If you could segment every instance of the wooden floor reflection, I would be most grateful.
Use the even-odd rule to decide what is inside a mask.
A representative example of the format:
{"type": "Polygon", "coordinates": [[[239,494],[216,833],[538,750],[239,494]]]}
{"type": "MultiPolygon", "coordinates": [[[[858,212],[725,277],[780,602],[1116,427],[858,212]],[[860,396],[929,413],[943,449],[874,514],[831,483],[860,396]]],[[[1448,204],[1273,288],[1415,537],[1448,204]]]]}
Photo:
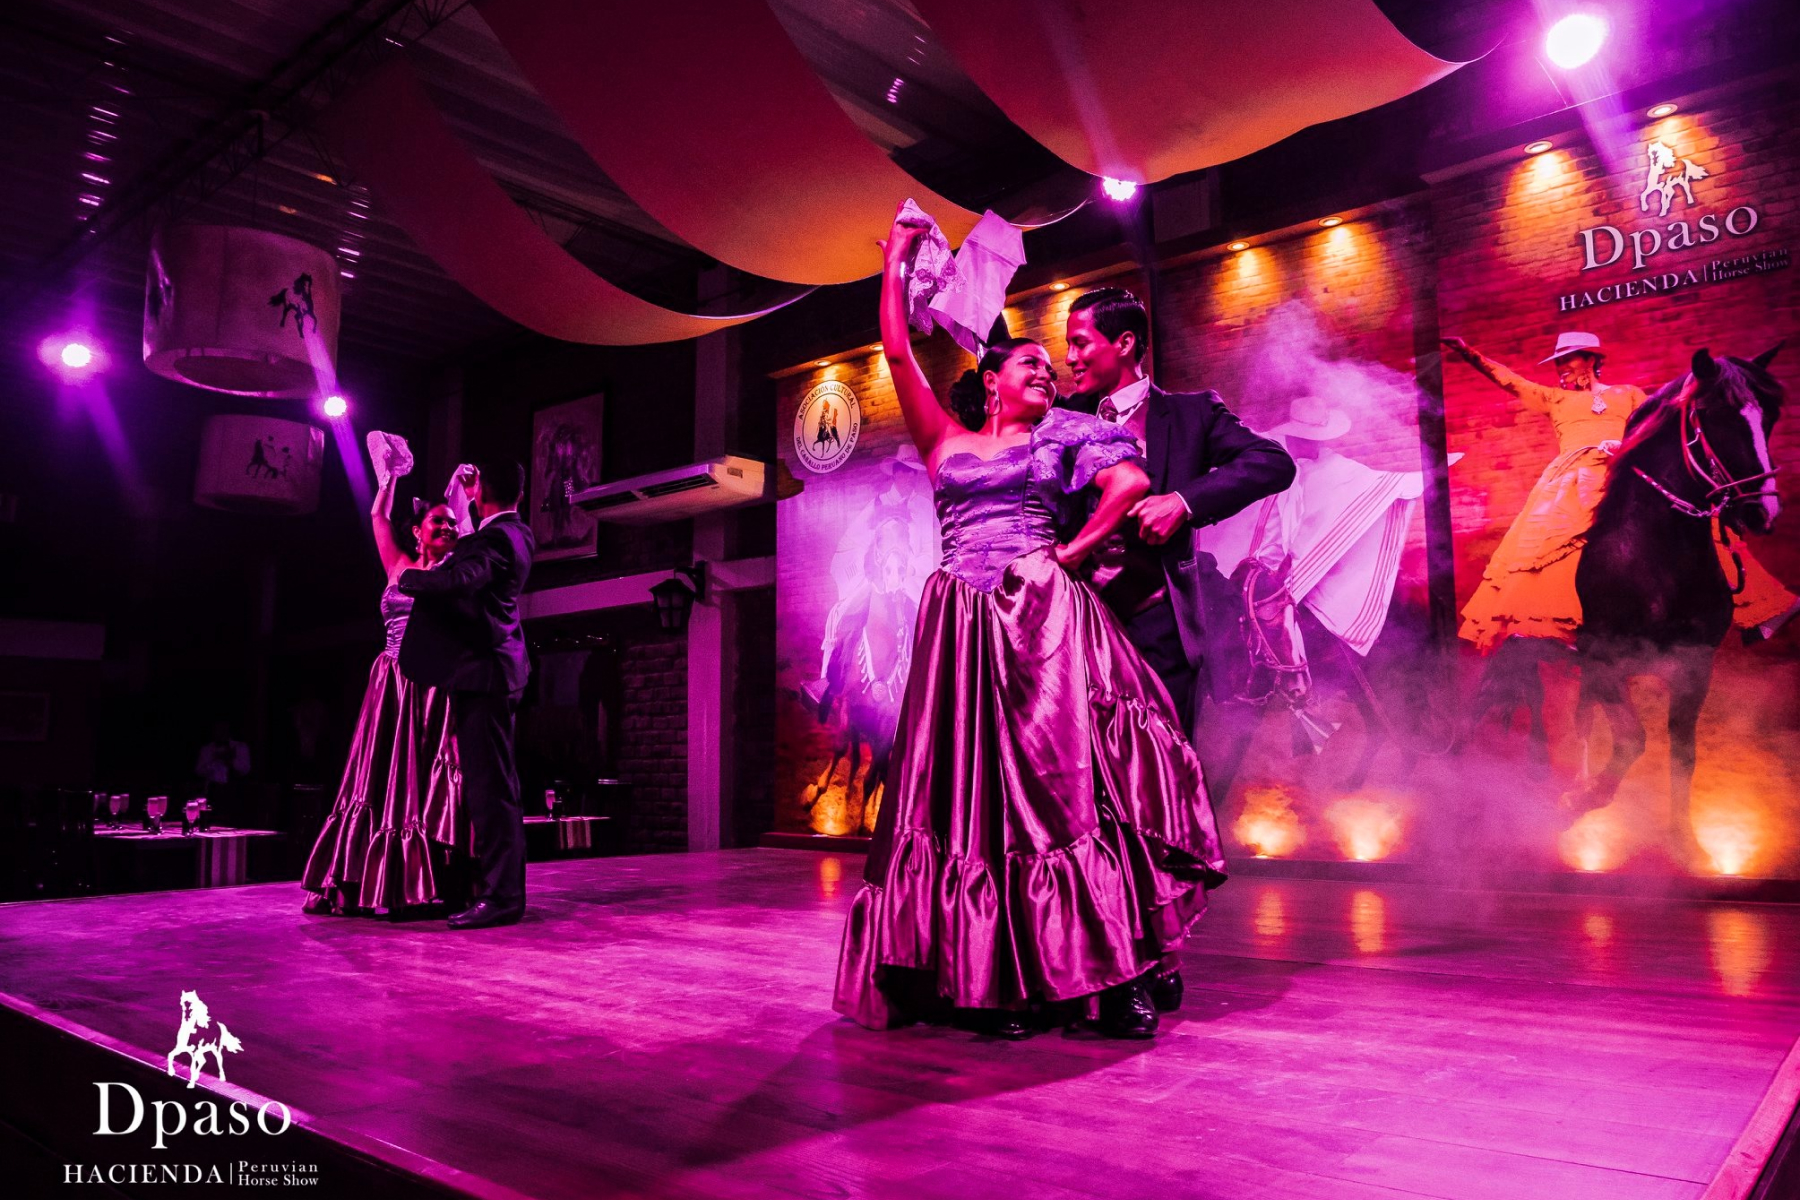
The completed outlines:
{"type": "Polygon", "coordinates": [[[1800,1029],[1800,909],[1260,878],[1228,883],[1185,956],[1189,1001],[1152,1044],[1125,1044],[1058,1032],[1013,1045],[934,1027],[875,1034],[835,1018],[828,1005],[842,919],[862,868],[860,858],[779,849],[556,863],[531,867],[533,909],[523,926],[477,933],[302,916],[295,887],[263,886],[0,907],[0,989],[159,1055],[168,1047],[179,991],[195,988],[249,1048],[230,1062],[231,1082],[535,1197],[1106,1197],[1336,1198],[1699,1197],[1800,1029]]]}

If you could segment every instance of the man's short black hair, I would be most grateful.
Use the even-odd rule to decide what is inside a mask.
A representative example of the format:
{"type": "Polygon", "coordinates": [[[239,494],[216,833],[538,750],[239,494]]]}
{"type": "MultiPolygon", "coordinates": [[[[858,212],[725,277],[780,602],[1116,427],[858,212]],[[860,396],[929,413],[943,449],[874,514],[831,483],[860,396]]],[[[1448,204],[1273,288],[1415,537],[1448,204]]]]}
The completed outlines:
{"type": "Polygon", "coordinates": [[[484,500],[489,504],[505,507],[516,507],[522,497],[524,488],[524,468],[517,460],[504,457],[476,458],[473,464],[479,472],[484,500]]]}
{"type": "Polygon", "coordinates": [[[1141,362],[1148,350],[1150,339],[1150,324],[1145,306],[1132,292],[1118,287],[1103,287],[1086,292],[1071,304],[1069,312],[1089,311],[1096,328],[1109,340],[1115,342],[1128,331],[1134,335],[1134,361],[1141,362]]]}

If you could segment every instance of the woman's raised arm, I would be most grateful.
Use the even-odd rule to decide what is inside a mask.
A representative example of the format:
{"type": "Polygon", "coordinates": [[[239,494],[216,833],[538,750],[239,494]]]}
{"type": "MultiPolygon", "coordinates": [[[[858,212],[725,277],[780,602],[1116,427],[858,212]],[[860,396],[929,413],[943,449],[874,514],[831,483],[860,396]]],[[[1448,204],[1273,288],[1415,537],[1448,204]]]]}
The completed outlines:
{"type": "Polygon", "coordinates": [[[378,485],[370,513],[376,546],[386,576],[391,578],[397,570],[416,565],[414,559],[395,542],[391,521],[391,512],[397,478],[390,475],[378,485]]]}
{"type": "Polygon", "coordinates": [[[950,426],[951,417],[932,391],[913,353],[906,316],[906,282],[903,271],[913,246],[926,229],[925,225],[897,220],[883,245],[884,259],[879,315],[884,354],[909,435],[920,455],[927,463],[950,426]]]}

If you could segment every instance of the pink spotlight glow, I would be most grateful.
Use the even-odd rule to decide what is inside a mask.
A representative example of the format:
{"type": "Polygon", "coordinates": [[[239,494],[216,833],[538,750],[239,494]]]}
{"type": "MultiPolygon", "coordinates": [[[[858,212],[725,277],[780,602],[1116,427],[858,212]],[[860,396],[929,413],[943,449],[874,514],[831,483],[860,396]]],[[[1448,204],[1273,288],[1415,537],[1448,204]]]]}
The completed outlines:
{"type": "Polygon", "coordinates": [[[40,362],[49,370],[67,383],[82,383],[101,373],[107,365],[105,351],[99,342],[83,331],[68,331],[45,338],[39,343],[37,352],[40,362]]]}
{"type": "Polygon", "coordinates": [[[346,416],[348,405],[346,398],[340,394],[335,394],[325,398],[322,407],[324,414],[329,418],[336,420],[346,416]]]}
{"type": "Polygon", "coordinates": [[[1607,37],[1608,27],[1604,19],[1593,14],[1577,13],[1559,20],[1548,30],[1545,42],[1545,54],[1557,66],[1566,70],[1582,66],[1597,54],[1607,37]]]}
{"type": "Polygon", "coordinates": [[[1130,199],[1136,194],[1139,185],[1135,182],[1107,177],[1102,180],[1102,189],[1109,198],[1117,202],[1122,202],[1130,199]]]}

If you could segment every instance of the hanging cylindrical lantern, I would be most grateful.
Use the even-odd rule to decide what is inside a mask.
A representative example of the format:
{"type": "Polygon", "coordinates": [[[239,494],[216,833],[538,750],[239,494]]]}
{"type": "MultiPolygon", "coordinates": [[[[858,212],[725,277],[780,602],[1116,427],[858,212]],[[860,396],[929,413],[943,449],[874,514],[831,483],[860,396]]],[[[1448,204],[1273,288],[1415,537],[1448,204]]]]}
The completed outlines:
{"type": "Polygon", "coordinates": [[[297,239],[258,229],[212,225],[172,225],[156,231],[147,271],[143,347],[145,365],[160,375],[211,390],[264,397],[307,398],[335,384],[340,305],[338,265],[330,253],[297,239]]]}
{"type": "Polygon", "coordinates": [[[209,418],[203,427],[194,498],[197,504],[226,510],[296,515],[312,512],[317,509],[325,450],[325,434],[321,428],[283,419],[249,415],[219,415],[209,418]]]}

